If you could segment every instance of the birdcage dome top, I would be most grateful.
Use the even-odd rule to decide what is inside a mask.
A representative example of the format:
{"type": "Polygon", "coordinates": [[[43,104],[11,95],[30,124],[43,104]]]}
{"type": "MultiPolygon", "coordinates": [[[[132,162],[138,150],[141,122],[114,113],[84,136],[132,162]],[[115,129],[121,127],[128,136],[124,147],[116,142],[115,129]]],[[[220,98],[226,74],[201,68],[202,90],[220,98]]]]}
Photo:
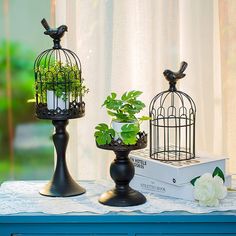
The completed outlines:
{"type": "Polygon", "coordinates": [[[150,109],[150,114],[158,112],[158,113],[163,115],[164,116],[172,115],[174,114],[180,116],[184,113],[184,114],[191,113],[196,113],[196,106],[192,98],[187,94],[181,91],[175,91],[175,92],[167,90],[156,95],[152,100],[150,104],[149,111],[150,109]]]}
{"type": "Polygon", "coordinates": [[[151,102],[149,108],[150,113],[156,112],[157,108],[158,109],[158,113],[163,113],[163,115],[169,115],[175,111],[175,115],[180,115],[180,117],[183,112],[186,113],[195,113],[196,111],[196,106],[193,100],[189,95],[184,92],[177,90],[176,86],[177,80],[182,78],[186,75],[182,73],[186,68],[187,67],[187,63],[183,62],[181,68],[179,72],[173,72],[169,70],[165,70],[163,73],[165,77],[169,82],[170,86],[168,90],[161,92],[154,97],[151,102]]]}
{"type": "Polygon", "coordinates": [[[49,70],[55,66],[56,64],[59,68],[59,69],[65,66],[72,68],[77,69],[80,71],[81,71],[81,63],[79,57],[72,51],[67,49],[61,48],[56,49],[52,48],[53,49],[48,49],[42,52],[36,59],[34,65],[34,70],[35,72],[39,72],[41,68],[49,70]]]}

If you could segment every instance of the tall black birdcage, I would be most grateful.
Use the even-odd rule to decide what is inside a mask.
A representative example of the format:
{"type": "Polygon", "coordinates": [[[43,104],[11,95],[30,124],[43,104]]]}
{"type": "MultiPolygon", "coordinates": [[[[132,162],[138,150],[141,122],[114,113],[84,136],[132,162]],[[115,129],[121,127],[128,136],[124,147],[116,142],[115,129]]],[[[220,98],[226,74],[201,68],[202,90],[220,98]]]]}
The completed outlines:
{"type": "Polygon", "coordinates": [[[77,55],[73,52],[67,49],[61,47],[60,41],[68,27],[63,25],[55,29],[50,28],[50,27],[44,18],[41,22],[46,30],[44,34],[49,35],[53,40],[53,48],[44,51],[36,58],[34,66],[36,98],[36,116],[41,119],[50,119],[55,127],[55,132],[53,136],[53,140],[57,155],[56,167],[52,179],[40,192],[42,195],[51,196],[64,197],[78,195],[84,193],[85,189],[80,186],[71,176],[68,170],[66,162],[66,149],[69,139],[69,135],[65,128],[68,124],[68,119],[78,118],[84,116],[85,112],[85,104],[82,100],[83,95],[88,91],[83,83],[81,65],[81,63],[77,55]]]}
{"type": "Polygon", "coordinates": [[[195,157],[195,129],[196,107],[192,98],[184,92],[177,90],[176,85],[177,81],[185,76],[184,72],[187,67],[187,63],[182,61],[180,69],[178,72],[173,72],[169,70],[165,70],[163,73],[165,77],[169,82],[169,89],[158,94],[151,101],[149,108],[149,114],[151,118],[150,123],[150,158],[162,161],[178,161],[191,159],[195,157]]]}
{"type": "Polygon", "coordinates": [[[34,66],[36,95],[36,114],[38,118],[43,119],[59,120],[77,118],[84,116],[85,108],[85,104],[82,100],[82,96],[86,93],[86,89],[83,84],[81,63],[77,55],[73,52],[60,46],[60,39],[67,30],[67,26],[61,26],[55,31],[46,31],[45,34],[49,34],[53,39],[54,43],[53,48],[44,51],[36,58],[34,66]]]}

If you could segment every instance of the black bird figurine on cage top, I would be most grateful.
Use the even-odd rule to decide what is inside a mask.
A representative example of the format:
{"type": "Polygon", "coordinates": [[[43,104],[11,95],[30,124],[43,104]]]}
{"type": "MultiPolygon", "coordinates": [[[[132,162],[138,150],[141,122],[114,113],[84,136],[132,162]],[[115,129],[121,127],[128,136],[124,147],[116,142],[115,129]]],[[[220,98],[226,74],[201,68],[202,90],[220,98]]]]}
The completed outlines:
{"type": "Polygon", "coordinates": [[[55,29],[50,28],[50,27],[46,20],[44,18],[41,22],[44,27],[47,30],[43,33],[46,35],[50,35],[49,36],[54,39],[54,48],[60,48],[60,40],[64,35],[65,31],[68,31],[68,27],[66,25],[62,25],[55,29]]]}
{"type": "Polygon", "coordinates": [[[63,25],[55,29],[51,29],[46,20],[44,18],[41,22],[46,30],[45,34],[53,38],[53,48],[44,51],[36,58],[34,66],[36,95],[36,116],[40,119],[50,119],[55,127],[55,133],[53,136],[53,141],[56,149],[57,157],[57,162],[54,174],[52,180],[39,192],[43,195],[49,196],[64,197],[78,195],[84,193],[85,189],[80,186],[71,176],[68,170],[66,162],[66,148],[68,143],[69,137],[66,127],[68,124],[68,119],[79,118],[84,116],[85,112],[85,104],[82,99],[83,95],[88,91],[84,84],[81,76],[82,72],[81,67],[81,63],[77,55],[73,52],[67,49],[61,47],[60,42],[61,38],[67,30],[67,26],[63,25]]]}
{"type": "Polygon", "coordinates": [[[192,98],[184,92],[177,90],[176,85],[177,81],[185,76],[184,72],[187,67],[187,63],[182,61],[179,72],[174,72],[170,70],[165,70],[163,73],[169,84],[169,89],[158,94],[151,101],[149,108],[149,114],[151,118],[150,123],[150,158],[163,161],[178,161],[192,159],[195,157],[195,129],[196,107],[192,98]]]}

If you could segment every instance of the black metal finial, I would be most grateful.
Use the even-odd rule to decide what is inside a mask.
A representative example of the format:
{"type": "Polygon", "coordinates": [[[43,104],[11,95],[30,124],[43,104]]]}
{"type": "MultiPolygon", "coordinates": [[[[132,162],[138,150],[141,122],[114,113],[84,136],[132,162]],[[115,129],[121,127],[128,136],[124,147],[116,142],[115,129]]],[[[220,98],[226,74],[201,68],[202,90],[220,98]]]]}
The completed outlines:
{"type": "Polygon", "coordinates": [[[47,21],[45,20],[47,19],[42,19],[41,24],[42,22],[43,27],[47,30],[43,33],[46,35],[48,35],[52,38],[53,38],[54,45],[53,48],[56,49],[57,49],[61,48],[60,41],[63,36],[66,30],[67,31],[68,31],[68,27],[66,25],[62,25],[55,29],[50,28],[50,27],[47,21]]]}
{"type": "Polygon", "coordinates": [[[183,61],[184,62],[181,62],[179,71],[178,72],[174,72],[170,70],[168,70],[168,69],[163,72],[163,74],[165,77],[169,82],[170,86],[169,91],[176,91],[176,84],[177,80],[181,79],[187,75],[183,73],[186,69],[188,65],[187,62],[183,61]]]}

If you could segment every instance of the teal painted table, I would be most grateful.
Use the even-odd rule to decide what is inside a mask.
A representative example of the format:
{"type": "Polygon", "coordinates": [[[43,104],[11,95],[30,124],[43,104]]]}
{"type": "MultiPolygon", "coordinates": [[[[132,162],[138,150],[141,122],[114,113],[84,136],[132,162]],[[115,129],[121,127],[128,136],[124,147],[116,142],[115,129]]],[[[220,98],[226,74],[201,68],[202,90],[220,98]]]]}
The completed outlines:
{"type": "MultiPolygon", "coordinates": [[[[119,209],[119,213],[113,208],[105,207],[97,202],[98,197],[107,187],[97,183],[85,182],[83,184],[87,189],[87,193],[77,197],[65,199],[59,198],[46,198],[39,195],[37,190],[45,183],[29,182],[9,182],[2,185],[0,189],[0,236],[64,236],[68,235],[77,236],[93,235],[102,236],[116,236],[127,235],[131,236],[179,235],[187,236],[192,235],[205,235],[209,236],[214,235],[236,235],[236,211],[215,212],[203,214],[193,214],[181,211],[170,211],[176,209],[172,199],[158,198],[149,198],[147,203],[131,211],[124,212],[125,208],[119,209]],[[169,209],[169,212],[158,213],[150,214],[150,212],[157,212],[161,205],[163,209],[169,209]],[[164,204],[170,204],[169,208],[165,208],[164,204]],[[55,214],[55,207],[59,211],[55,214]],[[145,213],[141,213],[141,208],[143,212],[148,209],[145,213]],[[49,208],[53,205],[53,209],[49,208]]],[[[233,196],[223,203],[230,209],[236,209],[234,203],[234,197],[233,196]]],[[[197,204],[183,201],[181,206],[193,205],[197,204]]],[[[200,210],[189,207],[190,210],[200,210]]]]}
{"type": "Polygon", "coordinates": [[[187,236],[194,235],[218,235],[236,235],[236,214],[232,212],[204,214],[199,215],[180,212],[170,213],[163,213],[155,215],[131,214],[127,214],[87,215],[76,214],[74,215],[54,215],[34,214],[24,215],[26,214],[0,216],[0,236],[40,236],[44,235],[49,236],[67,236],[65,235],[82,236],[94,235],[101,236],[113,236],[130,235],[143,236],[166,235],[172,236],[176,235],[180,236],[181,235],[187,236]]]}

